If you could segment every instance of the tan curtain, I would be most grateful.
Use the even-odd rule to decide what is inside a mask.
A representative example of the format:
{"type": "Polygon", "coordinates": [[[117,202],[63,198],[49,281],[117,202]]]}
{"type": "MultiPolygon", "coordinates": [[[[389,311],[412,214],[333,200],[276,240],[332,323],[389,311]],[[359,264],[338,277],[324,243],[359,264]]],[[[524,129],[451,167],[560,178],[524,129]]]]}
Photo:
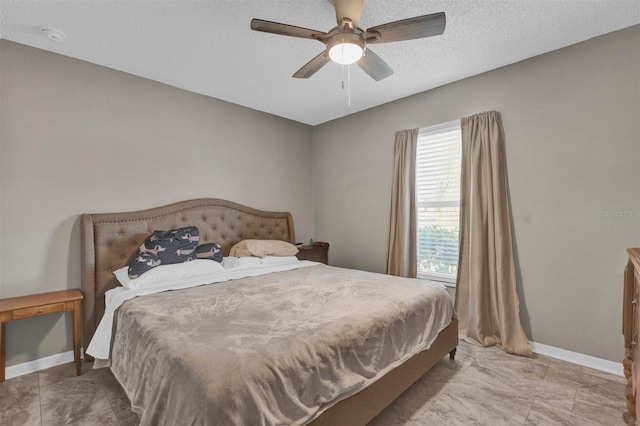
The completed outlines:
{"type": "Polygon", "coordinates": [[[390,224],[387,269],[387,274],[416,278],[417,270],[416,219],[415,185],[416,173],[416,152],[418,129],[398,131],[395,136],[395,141],[390,224]]]}
{"type": "Polygon", "coordinates": [[[506,352],[528,356],[532,355],[529,342],[521,326],[519,315],[519,302],[516,290],[515,270],[513,256],[503,133],[499,115],[496,111],[490,111],[461,119],[462,139],[462,159],[459,263],[455,305],[459,320],[459,332],[462,339],[484,346],[500,345],[506,352]]]}

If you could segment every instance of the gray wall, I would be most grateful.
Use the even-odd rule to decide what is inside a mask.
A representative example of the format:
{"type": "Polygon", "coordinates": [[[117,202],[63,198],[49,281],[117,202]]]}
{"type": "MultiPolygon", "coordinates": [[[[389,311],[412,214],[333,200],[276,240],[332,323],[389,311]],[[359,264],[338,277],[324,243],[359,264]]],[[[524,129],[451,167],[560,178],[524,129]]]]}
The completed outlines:
{"type": "MultiPolygon", "coordinates": [[[[330,241],[331,264],[382,272],[385,264],[394,132],[400,129],[432,125],[490,109],[501,111],[507,140],[507,158],[514,219],[521,314],[526,333],[533,341],[616,361],[621,360],[621,279],[626,247],[640,245],[640,217],[614,214],[640,209],[640,27],[636,26],[316,127],[311,127],[80,61],[0,40],[0,297],[80,287],[79,214],[147,208],[195,197],[221,197],[263,209],[290,210],[295,219],[298,242],[313,238],[330,241]],[[161,173],[168,166],[176,171],[172,176],[161,173]]],[[[7,324],[7,366],[70,350],[69,315],[56,314],[7,324]]]]}
{"type": "MultiPolygon", "coordinates": [[[[313,235],[312,188],[312,129],[308,126],[70,58],[1,40],[0,45],[0,243],[0,297],[80,287],[80,238],[79,217],[80,213],[138,210],[198,197],[224,198],[260,209],[290,211],[294,218],[298,240],[307,242],[313,235]]],[[[70,314],[55,314],[7,323],[7,366],[70,350],[70,314]]]]}
{"type": "Polygon", "coordinates": [[[528,337],[533,341],[618,362],[623,358],[621,329],[622,272],[626,262],[625,248],[640,245],[640,26],[635,26],[496,70],[315,127],[313,132],[314,170],[315,236],[331,243],[330,262],[335,265],[381,272],[385,269],[394,133],[400,129],[429,126],[494,108],[501,112],[505,131],[508,172],[515,231],[516,257],[522,321],[528,337]]]}

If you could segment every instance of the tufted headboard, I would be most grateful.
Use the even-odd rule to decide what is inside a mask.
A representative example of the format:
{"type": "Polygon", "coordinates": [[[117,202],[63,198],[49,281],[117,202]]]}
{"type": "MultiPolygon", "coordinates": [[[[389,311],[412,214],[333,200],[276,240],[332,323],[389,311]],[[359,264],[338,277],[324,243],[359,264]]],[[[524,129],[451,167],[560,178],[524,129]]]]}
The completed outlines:
{"type": "Polygon", "coordinates": [[[192,225],[197,226],[200,232],[200,243],[215,242],[221,245],[226,256],[234,244],[244,239],[265,239],[280,240],[295,243],[294,227],[291,214],[287,212],[271,212],[259,210],[221,199],[196,199],[151,209],[131,212],[82,215],[82,246],[81,250],[82,284],[84,295],[84,348],[88,345],[104,312],[105,306],[105,292],[119,285],[112,272],[129,264],[141,243],[155,230],[170,230],[192,225]]]}

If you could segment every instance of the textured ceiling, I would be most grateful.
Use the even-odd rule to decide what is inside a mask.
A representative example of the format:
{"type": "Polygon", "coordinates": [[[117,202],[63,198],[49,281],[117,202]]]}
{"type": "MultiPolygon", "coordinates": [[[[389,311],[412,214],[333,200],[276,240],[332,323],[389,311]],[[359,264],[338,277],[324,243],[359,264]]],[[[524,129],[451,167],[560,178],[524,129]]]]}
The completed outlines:
{"type": "Polygon", "coordinates": [[[438,37],[371,46],[393,69],[394,75],[377,83],[356,66],[351,66],[351,106],[348,106],[348,91],[341,88],[343,71],[339,65],[330,63],[309,79],[294,79],[290,75],[325,48],[320,42],[250,31],[249,22],[253,17],[325,31],[337,25],[331,0],[308,0],[104,1],[1,1],[0,5],[0,37],[9,40],[90,62],[311,125],[315,125],[566,46],[600,35],[640,23],[640,1],[605,1],[585,0],[525,1],[517,0],[483,1],[436,1],[366,0],[360,26],[366,28],[391,21],[443,11],[448,19],[445,33],[438,37]],[[39,31],[40,26],[51,26],[66,33],[65,41],[58,43],[45,39],[39,31]]]}

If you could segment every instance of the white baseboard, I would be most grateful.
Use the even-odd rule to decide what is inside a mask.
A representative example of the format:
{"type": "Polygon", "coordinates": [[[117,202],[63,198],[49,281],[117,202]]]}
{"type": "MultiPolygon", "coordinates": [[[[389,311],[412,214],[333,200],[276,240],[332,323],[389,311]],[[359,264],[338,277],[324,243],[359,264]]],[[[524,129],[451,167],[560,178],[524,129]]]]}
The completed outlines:
{"type": "MultiPolygon", "coordinates": [[[[623,371],[622,364],[607,360],[538,343],[534,342],[530,342],[531,346],[533,352],[539,354],[584,366],[619,376],[624,376],[623,371]]],[[[5,375],[7,380],[12,378],[31,373],[74,361],[73,351],[69,351],[16,365],[12,366],[6,368],[5,375]]],[[[83,357],[83,352],[81,349],[81,357],[83,357]]]]}
{"type": "Polygon", "coordinates": [[[615,362],[599,358],[546,345],[534,342],[530,342],[532,350],[535,353],[573,363],[619,376],[624,376],[622,363],[615,362]]]}
{"type": "MultiPolygon", "coordinates": [[[[72,350],[67,352],[61,353],[12,366],[6,367],[5,374],[6,380],[16,377],[53,367],[74,361],[74,354],[72,350]]],[[[81,359],[84,355],[82,348],[81,347],[81,359]]]]}

